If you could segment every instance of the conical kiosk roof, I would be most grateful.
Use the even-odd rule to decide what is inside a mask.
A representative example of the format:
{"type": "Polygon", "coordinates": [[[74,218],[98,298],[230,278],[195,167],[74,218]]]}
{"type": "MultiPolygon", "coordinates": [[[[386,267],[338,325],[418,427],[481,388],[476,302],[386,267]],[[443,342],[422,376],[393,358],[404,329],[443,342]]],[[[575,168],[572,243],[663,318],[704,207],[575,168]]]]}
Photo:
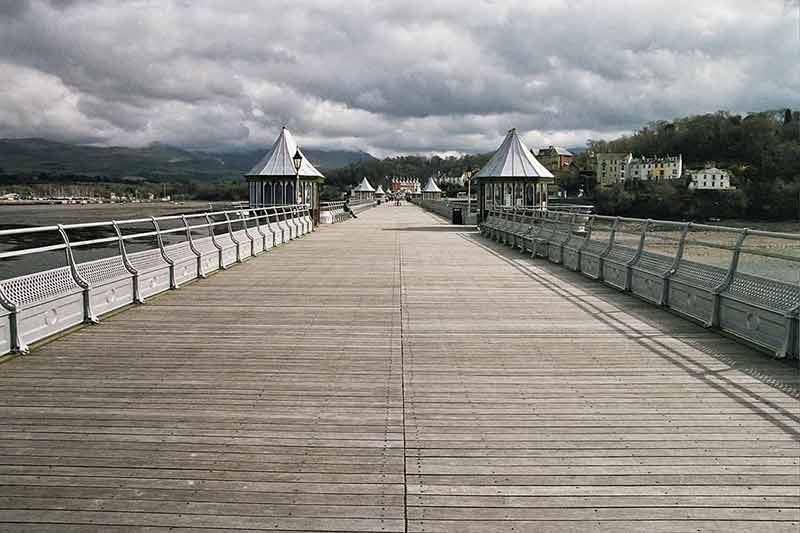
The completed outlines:
{"type": "Polygon", "coordinates": [[[422,191],[424,193],[431,193],[442,192],[440,188],[437,185],[433,177],[430,177],[427,182],[426,185],[422,191]]]}
{"type": "Polygon", "coordinates": [[[516,129],[511,129],[500,146],[492,157],[482,169],[474,176],[477,178],[554,178],[553,174],[539,162],[529,149],[524,144],[517,133],[516,129]]]}
{"type": "Polygon", "coordinates": [[[353,192],[375,192],[374,188],[370,184],[366,177],[364,177],[357,187],[353,189],[353,192]]]}
{"type": "MultiPolygon", "coordinates": [[[[248,172],[245,176],[256,176],[295,177],[296,172],[292,158],[299,149],[291,133],[287,128],[283,127],[278,137],[269,152],[248,172]]],[[[303,159],[298,176],[312,178],[320,178],[324,177],[300,150],[303,159]]]]}

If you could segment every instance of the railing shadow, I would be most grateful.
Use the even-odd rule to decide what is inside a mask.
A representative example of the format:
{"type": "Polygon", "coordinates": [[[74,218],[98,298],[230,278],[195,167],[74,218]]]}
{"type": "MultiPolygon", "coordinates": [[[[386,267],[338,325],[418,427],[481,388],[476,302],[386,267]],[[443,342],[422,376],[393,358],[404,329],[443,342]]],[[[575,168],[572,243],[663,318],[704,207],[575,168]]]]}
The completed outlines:
{"type": "Polygon", "coordinates": [[[741,372],[795,399],[800,399],[799,377],[797,361],[779,361],[735,341],[688,321],[679,318],[665,310],[565,269],[544,259],[533,259],[517,250],[488,240],[476,233],[461,235],[464,239],[505,262],[543,286],[599,320],[619,334],[644,348],[768,421],[796,440],[800,441],[800,431],[763,408],[767,408],[796,423],[800,423],[800,415],[776,403],[728,377],[725,373],[734,370],[741,372]],[[711,368],[679,351],[658,338],[663,336],[674,337],[681,343],[728,366],[721,370],[711,368]],[[620,319],[617,313],[609,313],[591,301],[598,298],[625,314],[633,316],[660,334],[655,336],[649,331],[643,331],[620,319]],[[649,309],[645,315],[640,312],[643,307],[649,309]]]}

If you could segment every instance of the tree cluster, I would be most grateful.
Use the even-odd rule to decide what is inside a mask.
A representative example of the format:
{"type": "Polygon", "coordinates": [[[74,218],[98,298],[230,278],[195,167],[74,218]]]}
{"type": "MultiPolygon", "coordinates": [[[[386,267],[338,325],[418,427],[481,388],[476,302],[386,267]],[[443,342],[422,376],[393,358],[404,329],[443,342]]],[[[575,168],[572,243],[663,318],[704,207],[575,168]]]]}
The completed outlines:
{"type": "MultiPolygon", "coordinates": [[[[479,154],[460,157],[442,157],[404,156],[388,158],[381,160],[368,160],[356,162],[344,167],[332,170],[326,172],[326,184],[336,190],[343,191],[356,184],[366,177],[375,188],[380,184],[387,188],[392,177],[405,178],[418,178],[423,186],[428,178],[432,176],[460,176],[466,169],[479,170],[489,159],[492,154],[479,154]]],[[[440,183],[440,187],[444,190],[449,187],[440,183]]]]}
{"type": "Polygon", "coordinates": [[[800,119],[798,113],[788,110],[754,113],[744,116],[721,111],[713,114],[688,117],[669,122],[664,121],[654,122],[631,135],[610,141],[589,141],[590,153],[618,152],[652,156],[683,155],[684,169],[701,168],[706,162],[731,171],[737,192],[694,191],[690,194],[685,183],[649,183],[620,185],[597,193],[596,200],[598,209],[604,212],[655,217],[671,211],[677,219],[696,216],[716,217],[739,216],[755,219],[787,220],[800,216],[800,119]]]}

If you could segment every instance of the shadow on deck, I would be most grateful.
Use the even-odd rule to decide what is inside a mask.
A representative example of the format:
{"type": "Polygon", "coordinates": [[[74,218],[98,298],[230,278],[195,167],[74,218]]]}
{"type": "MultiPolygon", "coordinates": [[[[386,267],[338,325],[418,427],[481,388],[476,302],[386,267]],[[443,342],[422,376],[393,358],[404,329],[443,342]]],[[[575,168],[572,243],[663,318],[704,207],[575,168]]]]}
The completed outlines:
{"type": "Polygon", "coordinates": [[[800,431],[783,422],[758,405],[762,405],[799,424],[800,415],[772,402],[767,398],[728,378],[724,373],[734,369],[794,398],[800,398],[800,376],[797,371],[798,361],[783,361],[771,359],[764,354],[731,340],[723,345],[731,349],[720,350],[720,332],[709,331],[687,320],[676,321],[676,316],[666,309],[656,307],[630,294],[620,292],[544,259],[533,259],[519,251],[481,237],[480,233],[466,233],[461,236],[466,240],[505,262],[552,292],[587,312],[625,338],[632,341],[745,407],[799,441],[800,431]],[[607,291],[601,295],[606,304],[610,304],[626,315],[634,315],[640,320],[659,332],[658,336],[642,331],[595,304],[599,287],[607,287],[607,291]],[[713,369],[686,356],[661,339],[675,337],[682,343],[713,358],[729,368],[713,369]]]}

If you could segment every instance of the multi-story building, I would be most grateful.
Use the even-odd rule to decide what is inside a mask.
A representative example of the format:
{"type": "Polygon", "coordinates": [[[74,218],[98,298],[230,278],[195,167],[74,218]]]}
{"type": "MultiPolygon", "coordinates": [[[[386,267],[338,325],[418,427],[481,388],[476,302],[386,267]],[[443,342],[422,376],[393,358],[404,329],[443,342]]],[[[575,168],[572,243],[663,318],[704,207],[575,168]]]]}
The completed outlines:
{"type": "Polygon", "coordinates": [[[624,179],[629,180],[649,180],[656,181],[678,179],[682,176],[682,155],[657,158],[650,158],[646,157],[634,158],[628,161],[625,171],[624,179]]]}
{"type": "Polygon", "coordinates": [[[574,159],[574,154],[563,148],[554,146],[546,147],[538,150],[532,150],[533,153],[541,163],[551,171],[567,168],[571,165],[574,159]]]}
{"type": "Polygon", "coordinates": [[[626,180],[650,180],[654,181],[678,179],[682,176],[683,172],[682,156],[650,157],[634,157],[629,153],[597,153],[596,157],[597,165],[597,180],[600,186],[608,186],[626,180]]]}
{"type": "Polygon", "coordinates": [[[632,159],[632,153],[596,153],[597,171],[597,180],[600,186],[609,186],[624,180],[626,176],[626,169],[628,164],[632,159]]]}
{"type": "Polygon", "coordinates": [[[730,182],[730,172],[713,166],[710,166],[703,169],[689,172],[690,179],[689,184],[689,188],[695,190],[730,190],[735,189],[730,182]]]}
{"type": "Polygon", "coordinates": [[[461,176],[446,176],[440,175],[433,177],[439,184],[450,184],[460,186],[464,186],[466,182],[466,176],[463,172],[461,176]]]}
{"type": "Polygon", "coordinates": [[[414,194],[422,192],[419,180],[415,178],[391,178],[390,187],[392,192],[406,192],[414,194]]]}

